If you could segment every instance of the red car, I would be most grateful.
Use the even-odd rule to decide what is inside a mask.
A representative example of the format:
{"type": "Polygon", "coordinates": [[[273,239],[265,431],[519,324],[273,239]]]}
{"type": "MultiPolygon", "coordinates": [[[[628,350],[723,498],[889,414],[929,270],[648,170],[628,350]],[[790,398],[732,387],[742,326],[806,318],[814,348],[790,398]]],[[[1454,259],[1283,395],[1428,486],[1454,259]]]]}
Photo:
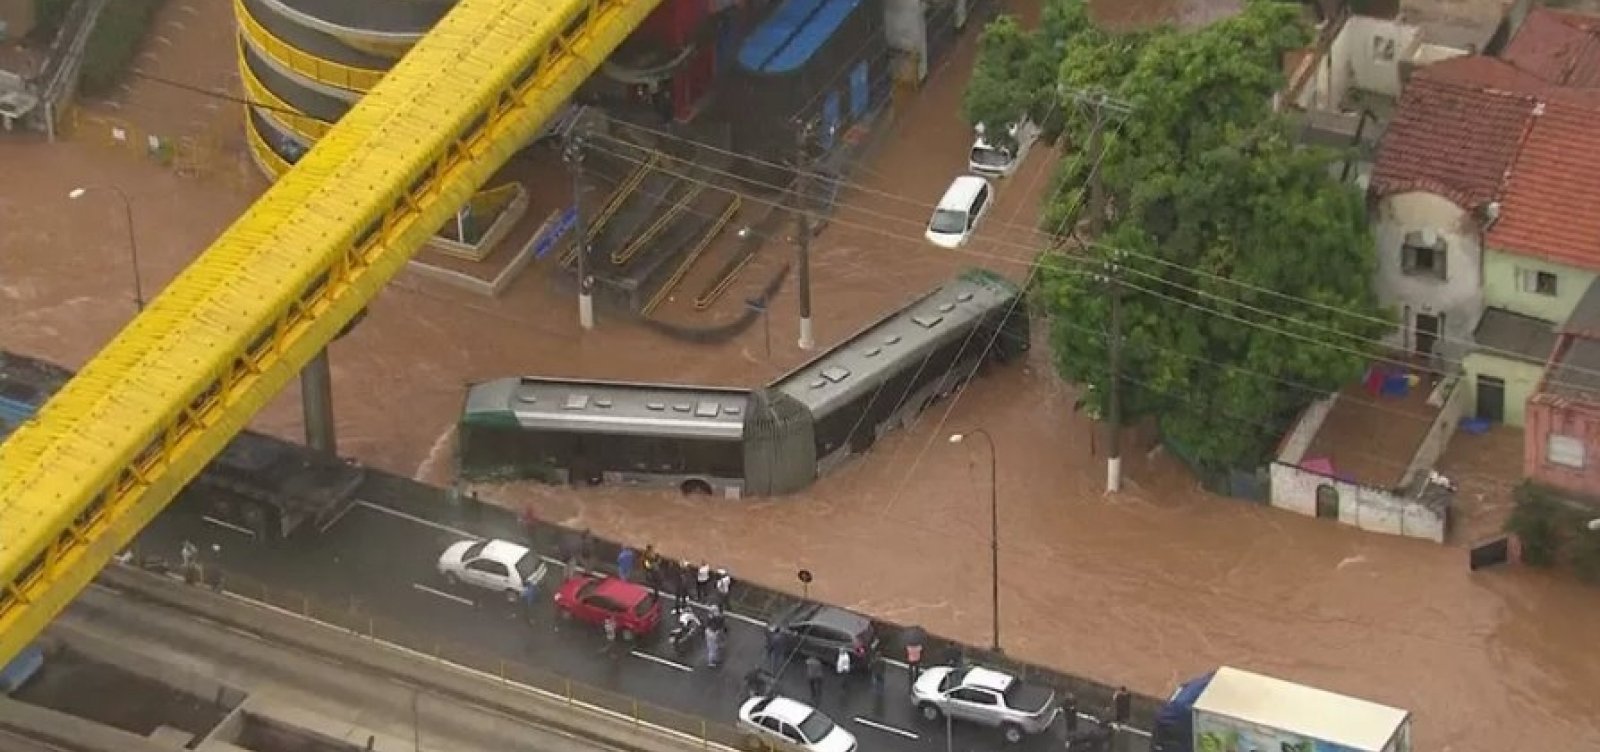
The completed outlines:
{"type": "Polygon", "coordinates": [[[611,577],[597,577],[586,575],[576,575],[562,583],[554,597],[555,605],[565,617],[593,625],[602,625],[608,617],[615,617],[619,631],[625,640],[653,632],[662,617],[661,602],[648,587],[611,577]]]}

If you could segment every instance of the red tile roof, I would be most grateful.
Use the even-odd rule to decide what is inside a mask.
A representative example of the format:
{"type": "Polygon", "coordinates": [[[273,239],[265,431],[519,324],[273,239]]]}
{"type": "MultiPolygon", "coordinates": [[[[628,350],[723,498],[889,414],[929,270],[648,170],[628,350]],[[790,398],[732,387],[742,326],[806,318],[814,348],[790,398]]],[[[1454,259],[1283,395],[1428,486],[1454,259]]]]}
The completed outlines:
{"type": "Polygon", "coordinates": [[[1600,109],[1592,97],[1574,97],[1552,92],[1534,113],[1528,135],[1512,165],[1502,193],[1500,219],[1490,227],[1487,238],[1489,245],[1509,251],[1600,271],[1600,126],[1600,109]]]}
{"type": "Polygon", "coordinates": [[[1503,52],[1501,58],[1549,83],[1565,86],[1586,87],[1600,86],[1600,18],[1567,12],[1537,8],[1531,10],[1503,52]]]}
{"type": "Polygon", "coordinates": [[[1520,143],[1535,103],[1533,95],[1543,83],[1495,58],[1468,56],[1440,62],[1419,70],[1407,84],[1378,150],[1370,185],[1373,197],[1418,190],[1436,193],[1469,210],[1495,199],[1520,143]]]}

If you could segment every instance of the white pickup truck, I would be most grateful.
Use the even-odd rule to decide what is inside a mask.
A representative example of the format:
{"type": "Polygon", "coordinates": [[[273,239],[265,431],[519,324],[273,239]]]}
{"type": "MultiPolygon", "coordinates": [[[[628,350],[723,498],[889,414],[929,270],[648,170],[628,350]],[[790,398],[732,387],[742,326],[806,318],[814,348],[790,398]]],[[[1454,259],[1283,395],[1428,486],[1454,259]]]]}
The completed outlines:
{"type": "Polygon", "coordinates": [[[960,668],[941,666],[922,671],[912,688],[912,701],[926,720],[933,721],[945,717],[1000,728],[1007,742],[1018,743],[1027,736],[1042,732],[1051,726],[1060,712],[1051,688],[1026,684],[1011,676],[995,670],[980,667],[960,668]]]}

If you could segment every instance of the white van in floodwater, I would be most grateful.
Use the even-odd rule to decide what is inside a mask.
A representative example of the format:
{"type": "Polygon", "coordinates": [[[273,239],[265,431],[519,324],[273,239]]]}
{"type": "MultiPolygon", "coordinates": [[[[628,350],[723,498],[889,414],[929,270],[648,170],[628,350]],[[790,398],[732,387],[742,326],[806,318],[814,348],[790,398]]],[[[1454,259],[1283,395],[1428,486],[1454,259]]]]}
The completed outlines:
{"type": "Polygon", "coordinates": [[[978,124],[975,128],[975,139],[969,153],[969,170],[976,174],[997,177],[1006,177],[1014,173],[1040,135],[1040,128],[1024,118],[1020,123],[1014,123],[1008,126],[1008,132],[1015,143],[1014,147],[1007,148],[991,144],[984,138],[984,125],[978,124]]]}

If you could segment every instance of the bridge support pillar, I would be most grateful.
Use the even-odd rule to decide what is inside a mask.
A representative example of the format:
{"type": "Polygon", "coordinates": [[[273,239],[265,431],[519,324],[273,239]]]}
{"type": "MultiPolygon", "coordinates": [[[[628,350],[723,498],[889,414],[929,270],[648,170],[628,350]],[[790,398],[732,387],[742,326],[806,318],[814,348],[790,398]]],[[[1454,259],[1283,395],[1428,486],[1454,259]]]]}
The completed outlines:
{"type": "Polygon", "coordinates": [[[325,348],[305,366],[300,375],[302,396],[303,420],[305,428],[306,444],[315,451],[335,457],[337,452],[334,420],[332,386],[328,352],[325,348]]]}

